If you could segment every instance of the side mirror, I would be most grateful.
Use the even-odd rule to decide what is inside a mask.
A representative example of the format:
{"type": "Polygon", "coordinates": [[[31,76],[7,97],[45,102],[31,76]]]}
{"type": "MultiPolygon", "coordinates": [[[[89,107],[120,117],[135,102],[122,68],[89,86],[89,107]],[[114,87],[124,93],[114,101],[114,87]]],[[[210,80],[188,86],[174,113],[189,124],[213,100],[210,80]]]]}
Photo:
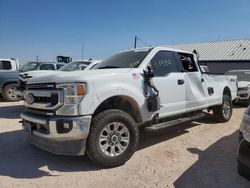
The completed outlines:
{"type": "Polygon", "coordinates": [[[154,77],[154,72],[153,74],[152,66],[150,65],[147,66],[147,71],[144,70],[144,75],[146,79],[149,79],[154,77]]]}

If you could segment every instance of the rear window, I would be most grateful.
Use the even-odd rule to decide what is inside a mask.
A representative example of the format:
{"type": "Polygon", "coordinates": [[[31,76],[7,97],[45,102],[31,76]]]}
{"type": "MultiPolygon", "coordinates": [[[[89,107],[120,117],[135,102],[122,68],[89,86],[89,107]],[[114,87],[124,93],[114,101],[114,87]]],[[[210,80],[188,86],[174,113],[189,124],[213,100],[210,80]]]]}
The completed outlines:
{"type": "Polygon", "coordinates": [[[5,70],[10,70],[12,68],[11,63],[10,61],[0,61],[0,69],[5,70]]]}

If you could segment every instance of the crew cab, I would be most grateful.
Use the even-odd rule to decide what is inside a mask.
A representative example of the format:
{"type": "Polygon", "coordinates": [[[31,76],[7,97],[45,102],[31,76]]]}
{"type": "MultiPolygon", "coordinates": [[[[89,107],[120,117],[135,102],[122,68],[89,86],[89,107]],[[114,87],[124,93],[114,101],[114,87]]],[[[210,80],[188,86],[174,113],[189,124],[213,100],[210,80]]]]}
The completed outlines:
{"type": "Polygon", "coordinates": [[[139,126],[148,131],[157,131],[170,126],[204,117],[203,109],[213,110],[214,117],[223,122],[229,121],[232,114],[232,102],[237,96],[236,76],[214,75],[201,72],[196,54],[184,51],[163,47],[155,47],[129,50],[114,55],[98,64],[91,71],[79,72],[64,72],[58,71],[51,75],[32,78],[28,80],[24,96],[26,109],[21,115],[23,128],[28,132],[28,137],[33,144],[40,148],[55,154],[76,155],[82,155],[87,154],[91,160],[100,165],[111,167],[123,164],[131,157],[138,147],[139,135],[139,126]]]}

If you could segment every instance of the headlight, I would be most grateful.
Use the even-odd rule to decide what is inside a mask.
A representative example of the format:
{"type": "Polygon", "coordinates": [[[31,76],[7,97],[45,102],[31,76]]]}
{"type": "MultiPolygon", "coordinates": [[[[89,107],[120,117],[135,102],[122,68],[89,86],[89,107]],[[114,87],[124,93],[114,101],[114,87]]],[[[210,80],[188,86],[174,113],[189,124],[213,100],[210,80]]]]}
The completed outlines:
{"type": "Polygon", "coordinates": [[[79,104],[83,98],[86,93],[86,85],[83,83],[62,83],[64,84],[59,84],[58,83],[57,88],[60,88],[64,89],[64,104],[79,104]]]}
{"type": "Polygon", "coordinates": [[[243,119],[240,126],[240,130],[242,133],[243,137],[246,141],[250,142],[250,106],[249,106],[246,111],[243,117],[243,119]]]}

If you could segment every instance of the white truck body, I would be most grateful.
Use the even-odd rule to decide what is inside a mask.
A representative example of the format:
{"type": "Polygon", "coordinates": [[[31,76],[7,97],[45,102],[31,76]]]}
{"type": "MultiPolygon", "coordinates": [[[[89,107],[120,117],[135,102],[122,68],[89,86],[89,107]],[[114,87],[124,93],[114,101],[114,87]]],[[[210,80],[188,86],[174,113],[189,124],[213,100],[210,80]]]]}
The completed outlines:
{"type": "Polygon", "coordinates": [[[0,70],[8,70],[12,71],[20,69],[19,68],[19,63],[18,59],[11,58],[7,59],[0,58],[0,70]]]}
{"type": "MultiPolygon", "coordinates": [[[[223,105],[223,98],[226,94],[230,100],[234,100],[237,96],[236,76],[201,74],[195,54],[165,47],[157,47],[150,49],[139,49],[128,51],[128,53],[136,53],[142,51],[149,51],[139,64],[137,61],[131,62],[132,68],[123,68],[101,67],[102,63],[99,64],[97,69],[85,71],[83,75],[81,71],[73,72],[56,72],[52,75],[37,77],[28,80],[27,85],[27,90],[25,94],[25,105],[27,109],[22,115],[24,129],[29,130],[32,143],[43,149],[47,150],[54,153],[76,155],[83,155],[85,152],[85,146],[89,134],[91,134],[92,119],[107,108],[110,104],[115,103],[119,104],[114,108],[122,110],[131,115],[138,126],[140,126],[152,121],[156,116],[160,119],[168,117],[172,117],[190,112],[196,112],[205,109],[223,105]],[[145,92],[145,79],[144,72],[147,68],[150,63],[156,75],[152,78],[155,86],[159,91],[160,105],[160,109],[155,111],[149,110],[147,103],[147,98],[153,91],[145,92]],[[82,83],[84,87],[84,96],[75,98],[72,103],[65,102],[67,95],[69,82],[72,87],[82,83]],[[61,134],[57,131],[55,124],[58,121],[73,121],[73,128],[69,133],[61,134]],[[55,150],[64,142],[76,141],[77,139],[81,148],[75,151],[64,149],[55,150]],[[42,101],[35,101],[40,97],[51,97],[55,92],[58,98],[53,106],[48,100],[42,101]],[[44,124],[51,132],[44,134],[39,129],[40,124],[44,124]],[[160,76],[163,70],[170,71],[171,66],[174,66],[174,71],[160,76]],[[158,59],[164,53],[172,57],[169,59],[158,59]],[[184,62],[188,62],[190,64],[184,69],[184,62]],[[126,108],[124,103],[128,104],[129,108],[126,108]],[[55,149],[51,146],[56,144],[55,149]],[[32,123],[33,128],[29,128],[32,123]],[[46,145],[44,141],[48,141],[46,145]]],[[[108,164],[103,164],[107,166],[113,166],[108,164]]],[[[117,139],[115,135],[113,140],[117,139]]]]}
{"type": "Polygon", "coordinates": [[[245,103],[246,105],[250,104],[250,70],[231,70],[229,71],[224,74],[229,75],[236,75],[237,77],[238,83],[237,81],[238,93],[238,97],[236,101],[235,102],[241,103],[245,103]]]}

